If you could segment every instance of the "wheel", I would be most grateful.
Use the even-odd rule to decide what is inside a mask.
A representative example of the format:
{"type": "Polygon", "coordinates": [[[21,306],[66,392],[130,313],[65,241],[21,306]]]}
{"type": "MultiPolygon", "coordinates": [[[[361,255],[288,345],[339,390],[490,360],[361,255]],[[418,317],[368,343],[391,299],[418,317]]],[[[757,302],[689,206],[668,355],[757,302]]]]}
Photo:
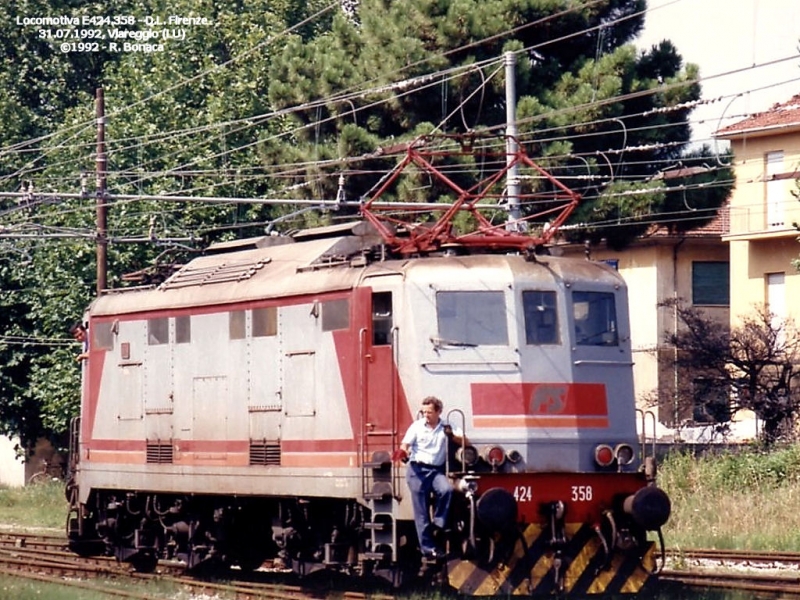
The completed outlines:
{"type": "Polygon", "coordinates": [[[47,483],[55,479],[50,474],[45,471],[41,471],[31,476],[28,483],[34,485],[47,483]]]}

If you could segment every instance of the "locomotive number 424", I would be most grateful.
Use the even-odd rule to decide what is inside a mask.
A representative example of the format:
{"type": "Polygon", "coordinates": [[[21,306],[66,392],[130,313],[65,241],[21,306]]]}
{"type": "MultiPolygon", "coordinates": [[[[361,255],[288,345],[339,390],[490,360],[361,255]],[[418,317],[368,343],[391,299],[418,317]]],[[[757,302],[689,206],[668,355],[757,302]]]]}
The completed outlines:
{"type": "MultiPolygon", "coordinates": [[[[592,486],[586,485],[577,485],[575,486],[571,486],[571,501],[576,502],[590,502],[593,498],[593,490],[592,486]]],[[[532,486],[515,486],[513,495],[517,503],[529,502],[533,501],[532,486]]]]}

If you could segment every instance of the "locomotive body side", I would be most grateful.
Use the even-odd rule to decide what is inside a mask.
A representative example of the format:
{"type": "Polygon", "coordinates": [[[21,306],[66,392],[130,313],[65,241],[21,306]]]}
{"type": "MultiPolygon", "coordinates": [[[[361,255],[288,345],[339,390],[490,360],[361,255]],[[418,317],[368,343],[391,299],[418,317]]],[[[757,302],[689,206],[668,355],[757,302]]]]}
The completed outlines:
{"type": "Polygon", "coordinates": [[[389,455],[415,417],[420,398],[432,394],[444,399],[449,420],[464,430],[474,447],[452,448],[447,471],[458,492],[450,517],[448,564],[431,569],[464,594],[638,591],[654,566],[647,530],[657,530],[668,516],[668,501],[642,471],[637,448],[626,288],[612,269],[585,261],[548,257],[533,262],[516,255],[445,256],[370,262],[349,235],[198,258],[157,289],[124,291],[102,295],[90,309],[90,354],[83,397],[76,469],[70,487],[69,538],[76,552],[108,552],[146,571],[164,556],[181,557],[191,568],[214,562],[251,568],[272,557],[305,574],[320,567],[385,576],[397,584],[414,575],[420,563],[403,469],[389,464],[389,455]]]}

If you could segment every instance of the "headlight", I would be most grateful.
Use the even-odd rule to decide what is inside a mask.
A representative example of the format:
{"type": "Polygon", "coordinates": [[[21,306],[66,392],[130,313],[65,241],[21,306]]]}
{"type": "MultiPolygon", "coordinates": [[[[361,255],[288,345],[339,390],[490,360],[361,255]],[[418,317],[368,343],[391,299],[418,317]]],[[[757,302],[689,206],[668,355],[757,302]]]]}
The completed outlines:
{"type": "Polygon", "coordinates": [[[468,445],[466,446],[457,448],[455,456],[457,461],[458,461],[465,467],[473,467],[477,463],[479,456],[477,450],[474,446],[468,445]]]}
{"type": "Polygon", "coordinates": [[[618,464],[622,466],[628,465],[632,463],[635,457],[635,452],[632,446],[628,444],[623,443],[616,446],[614,453],[616,457],[618,464]]]}
{"type": "Polygon", "coordinates": [[[522,455],[518,450],[512,449],[506,452],[506,458],[510,463],[515,464],[521,461],[522,455]]]}

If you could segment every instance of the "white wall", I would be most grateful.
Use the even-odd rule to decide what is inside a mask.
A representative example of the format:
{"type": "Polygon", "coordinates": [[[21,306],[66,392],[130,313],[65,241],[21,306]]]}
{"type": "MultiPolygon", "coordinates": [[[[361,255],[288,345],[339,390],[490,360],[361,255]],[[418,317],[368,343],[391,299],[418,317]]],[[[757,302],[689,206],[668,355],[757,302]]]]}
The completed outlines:
{"type": "Polygon", "coordinates": [[[19,440],[9,438],[4,436],[0,436],[0,485],[12,487],[22,487],[25,483],[26,465],[21,459],[16,457],[15,446],[19,440]]]}

